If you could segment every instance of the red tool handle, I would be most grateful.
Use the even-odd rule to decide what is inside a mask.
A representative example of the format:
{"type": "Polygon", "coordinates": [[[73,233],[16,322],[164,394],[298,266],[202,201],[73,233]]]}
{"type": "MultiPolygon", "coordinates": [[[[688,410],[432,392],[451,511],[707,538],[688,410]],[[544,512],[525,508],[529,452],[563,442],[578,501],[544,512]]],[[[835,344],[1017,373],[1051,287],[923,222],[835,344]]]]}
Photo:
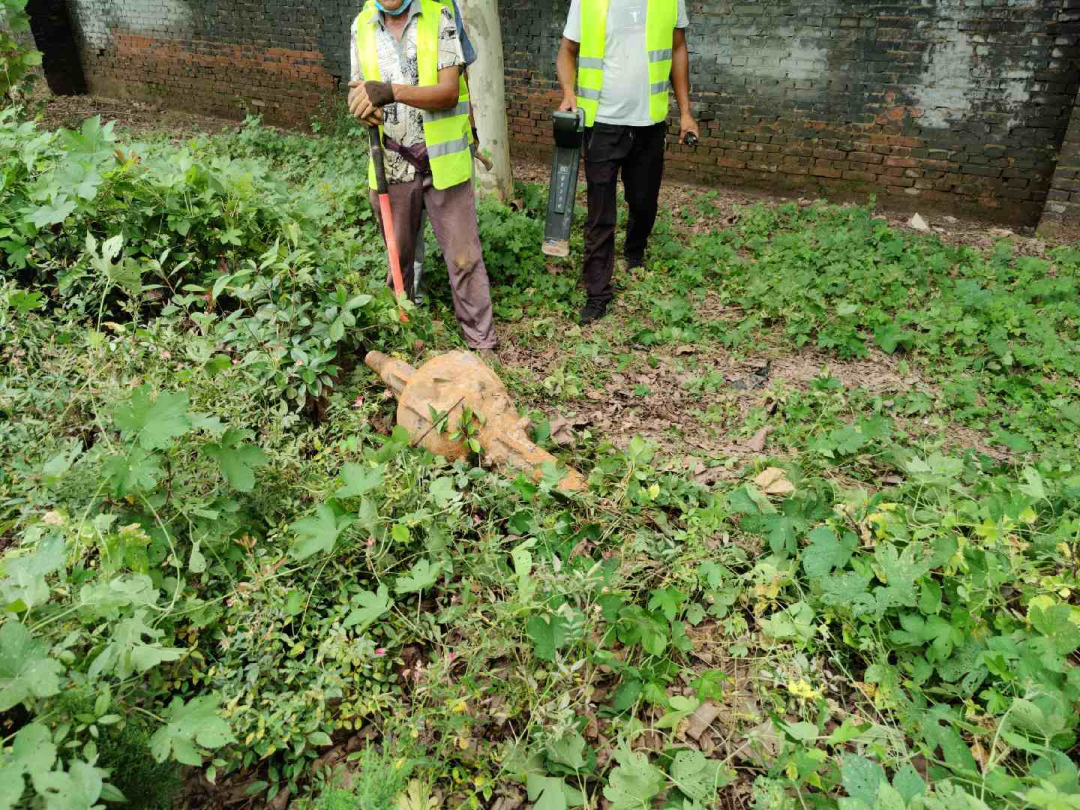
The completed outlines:
{"type": "MultiPolygon", "coordinates": [[[[405,294],[400,257],[388,191],[388,185],[385,174],[384,155],[378,127],[372,125],[369,129],[370,147],[370,158],[373,162],[376,181],[376,190],[378,195],[384,235],[389,255],[391,275],[396,296],[400,300],[405,294]]],[[[409,322],[403,308],[399,312],[401,322],[409,322]]]]}

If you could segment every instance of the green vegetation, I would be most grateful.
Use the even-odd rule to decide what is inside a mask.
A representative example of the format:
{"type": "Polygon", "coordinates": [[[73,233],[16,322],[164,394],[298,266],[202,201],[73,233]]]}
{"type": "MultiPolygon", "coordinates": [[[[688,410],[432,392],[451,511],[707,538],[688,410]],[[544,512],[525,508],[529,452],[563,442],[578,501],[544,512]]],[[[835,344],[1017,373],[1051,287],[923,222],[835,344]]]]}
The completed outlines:
{"type": "Polygon", "coordinates": [[[30,25],[29,16],[26,11],[27,0],[1,0],[0,5],[0,109],[15,101],[21,100],[30,89],[35,78],[31,70],[41,64],[42,58],[40,52],[26,46],[15,37],[20,36],[29,39],[30,25]]]}
{"type": "MultiPolygon", "coordinates": [[[[0,753],[0,807],[89,808],[126,797],[137,807],[184,806],[184,777],[198,769],[221,790],[271,801],[285,790],[298,807],[420,810],[526,800],[538,807],[703,808],[736,801],[760,808],[1077,808],[1078,584],[1077,353],[1080,250],[1064,247],[1025,257],[1007,240],[986,252],[892,229],[865,208],[796,205],[740,211],[738,221],[693,237],[674,219],[660,223],[648,271],[625,279],[616,313],[585,334],[568,323],[578,303],[576,259],[550,268],[539,254],[543,190],[522,187],[522,211],[485,201],[479,214],[498,315],[524,365],[507,360],[503,372],[520,402],[535,406],[536,439],[589,475],[590,492],[567,499],[547,480],[506,479],[477,459],[452,465],[415,448],[393,424],[393,403],[359,360],[372,347],[413,360],[460,345],[437,255],[430,256],[433,302],[402,326],[385,283],[385,256],[367,204],[363,142],[346,126],[314,139],[258,126],[175,144],[164,138],[130,143],[93,118],[76,131],[47,132],[0,113],[0,753]],[[662,442],[557,422],[623,390],[620,419],[639,425],[675,391],[688,406],[666,413],[662,442]],[[737,387],[723,368],[752,358],[814,362],[804,378],[764,372],[737,387]],[[703,449],[689,434],[759,440],[754,451],[703,449]],[[893,369],[886,382],[864,386],[854,371],[893,369]]],[[[718,218],[708,194],[682,212],[693,224],[718,218]]]]}

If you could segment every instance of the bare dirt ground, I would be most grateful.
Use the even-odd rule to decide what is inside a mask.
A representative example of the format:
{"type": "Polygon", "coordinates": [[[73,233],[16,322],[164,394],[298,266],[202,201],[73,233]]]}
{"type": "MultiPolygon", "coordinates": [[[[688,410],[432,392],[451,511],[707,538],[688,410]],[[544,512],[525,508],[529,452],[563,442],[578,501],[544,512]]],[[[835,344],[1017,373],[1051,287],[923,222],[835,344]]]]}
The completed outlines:
{"type": "Polygon", "coordinates": [[[51,129],[62,127],[75,129],[87,118],[100,115],[103,123],[114,121],[117,126],[135,135],[169,133],[175,140],[183,140],[201,133],[210,133],[237,126],[236,122],[218,118],[165,109],[156,104],[130,100],[120,100],[88,95],[80,96],[60,96],[44,93],[37,97],[43,101],[42,126],[51,129]]]}

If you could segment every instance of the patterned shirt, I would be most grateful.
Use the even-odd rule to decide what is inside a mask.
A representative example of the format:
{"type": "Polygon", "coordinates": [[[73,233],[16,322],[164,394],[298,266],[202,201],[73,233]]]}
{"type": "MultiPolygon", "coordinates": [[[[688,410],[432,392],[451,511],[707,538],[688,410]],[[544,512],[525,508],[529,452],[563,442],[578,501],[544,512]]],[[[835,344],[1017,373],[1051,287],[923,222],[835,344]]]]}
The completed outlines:
{"type": "MultiPolygon", "coordinates": [[[[400,42],[385,26],[382,12],[376,13],[375,38],[382,81],[403,85],[415,85],[419,83],[416,36],[422,5],[418,0],[413,0],[407,12],[408,20],[400,42]]],[[[420,109],[394,102],[384,107],[384,134],[404,146],[413,146],[424,142],[423,113],[420,109]]],[[[464,67],[465,63],[453,15],[445,6],[440,8],[437,69],[442,70],[455,67],[464,67]]],[[[403,157],[386,149],[385,156],[387,183],[409,182],[415,177],[415,170],[403,157]]],[[[356,39],[356,22],[351,27],[350,47],[351,61],[350,80],[355,81],[365,80],[358,55],[356,39]]]]}

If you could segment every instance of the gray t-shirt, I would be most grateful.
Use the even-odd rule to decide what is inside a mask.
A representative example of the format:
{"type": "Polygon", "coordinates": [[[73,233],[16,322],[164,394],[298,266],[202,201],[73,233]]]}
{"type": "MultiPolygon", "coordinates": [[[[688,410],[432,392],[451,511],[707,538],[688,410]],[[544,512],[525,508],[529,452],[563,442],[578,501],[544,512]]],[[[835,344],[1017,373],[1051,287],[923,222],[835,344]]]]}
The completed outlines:
{"type": "MultiPolygon", "coordinates": [[[[631,126],[648,126],[652,124],[649,101],[649,75],[646,30],[646,19],[648,0],[610,0],[607,22],[604,62],[604,81],[596,120],[603,123],[631,126]]],[[[563,34],[568,40],[581,42],[581,0],[572,0],[568,18],[563,34]]],[[[685,0],[677,0],[677,28],[686,29],[689,24],[685,0]]]]}

